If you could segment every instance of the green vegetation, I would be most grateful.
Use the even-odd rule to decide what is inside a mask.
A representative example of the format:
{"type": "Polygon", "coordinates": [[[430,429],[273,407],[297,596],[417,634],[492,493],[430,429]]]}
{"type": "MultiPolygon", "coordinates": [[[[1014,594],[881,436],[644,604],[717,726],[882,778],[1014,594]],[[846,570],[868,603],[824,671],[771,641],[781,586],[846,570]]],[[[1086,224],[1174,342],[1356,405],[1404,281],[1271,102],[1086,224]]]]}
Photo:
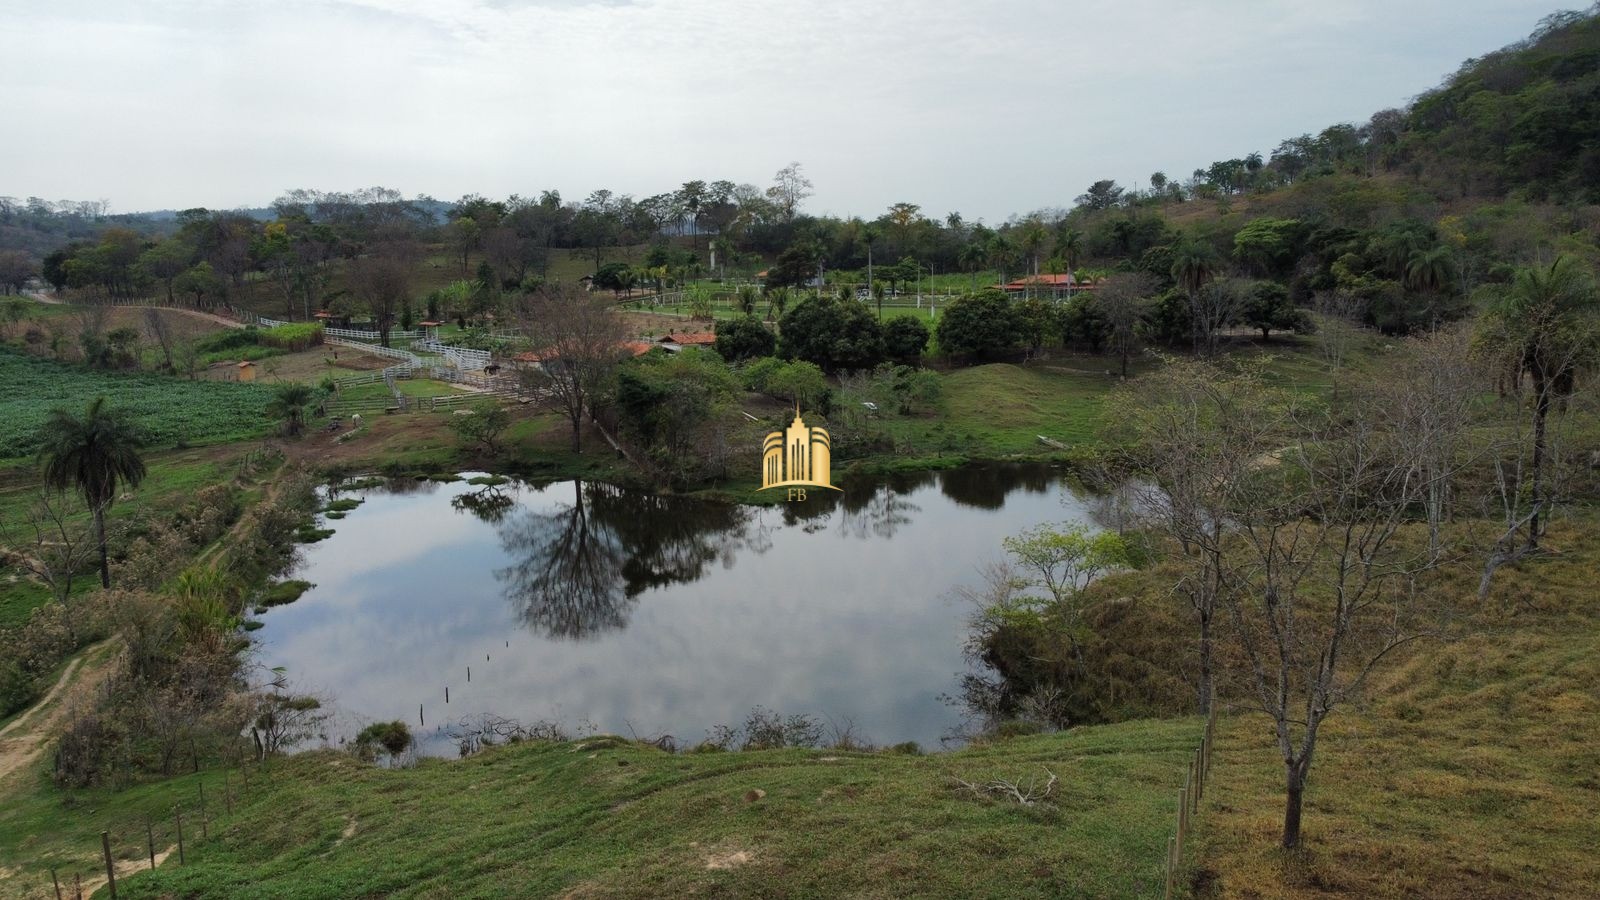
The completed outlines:
{"type": "MultiPolygon", "coordinates": [[[[275,763],[271,782],[259,777],[231,820],[213,825],[211,841],[188,845],[188,863],[132,877],[119,886],[128,897],[316,894],[422,896],[444,889],[464,897],[500,893],[509,881],[531,896],[572,892],[640,898],[694,893],[761,894],[777,883],[805,895],[1061,896],[1139,897],[1158,891],[1181,772],[1201,730],[1192,719],[1095,728],[1005,741],[956,753],[924,756],[836,751],[785,750],[677,755],[613,738],[497,748],[461,762],[426,760],[413,770],[365,767],[340,754],[313,753],[275,763]],[[1027,807],[961,786],[1002,779],[1042,788],[1050,773],[1059,777],[1049,797],[1027,807]]],[[[130,822],[142,842],[142,812],[166,786],[151,786],[111,797],[86,792],[80,807],[116,802],[68,833],[93,849],[101,827],[112,826],[119,851],[133,857],[143,844],[123,838],[116,818],[130,822]]],[[[21,833],[44,813],[38,797],[0,815],[0,839],[21,833]]],[[[0,856],[0,863],[34,867],[33,859],[0,856]]],[[[192,793],[192,779],[173,787],[192,793]]]]}
{"type": "Polygon", "coordinates": [[[264,412],[271,392],[266,386],[210,382],[190,382],[159,375],[99,372],[21,354],[9,348],[0,347],[0,382],[7,386],[4,399],[0,399],[0,443],[12,457],[32,455],[39,447],[37,432],[52,410],[59,406],[78,407],[94,397],[105,397],[111,406],[127,411],[147,435],[153,448],[235,441],[255,436],[265,430],[264,412]]]}
{"type": "Polygon", "coordinates": [[[258,600],[258,605],[266,608],[289,604],[299,599],[304,592],[315,586],[311,583],[303,580],[287,580],[269,585],[261,594],[258,600]]]}

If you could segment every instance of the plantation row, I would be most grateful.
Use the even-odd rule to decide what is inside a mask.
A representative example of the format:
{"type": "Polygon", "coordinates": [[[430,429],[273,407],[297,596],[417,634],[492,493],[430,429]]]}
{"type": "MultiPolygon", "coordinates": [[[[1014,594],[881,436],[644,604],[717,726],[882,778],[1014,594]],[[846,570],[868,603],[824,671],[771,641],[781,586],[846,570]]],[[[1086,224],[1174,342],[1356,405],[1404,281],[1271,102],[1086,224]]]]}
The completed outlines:
{"type": "Polygon", "coordinates": [[[222,382],[189,381],[153,374],[105,373],[21,354],[12,349],[0,348],[0,383],[7,386],[0,404],[0,459],[27,456],[35,452],[36,433],[53,408],[64,407],[77,410],[96,396],[105,396],[114,407],[124,408],[147,430],[152,446],[161,447],[184,443],[210,443],[244,439],[262,433],[269,425],[264,413],[272,391],[268,386],[222,382]]]}

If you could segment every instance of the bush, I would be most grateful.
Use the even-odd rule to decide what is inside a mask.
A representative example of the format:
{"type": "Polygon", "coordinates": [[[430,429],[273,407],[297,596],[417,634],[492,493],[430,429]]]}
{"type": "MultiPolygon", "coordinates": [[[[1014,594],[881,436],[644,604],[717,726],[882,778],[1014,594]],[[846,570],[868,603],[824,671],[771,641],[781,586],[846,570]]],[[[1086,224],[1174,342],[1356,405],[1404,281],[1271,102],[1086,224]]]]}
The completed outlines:
{"type": "Polygon", "coordinates": [[[391,757],[396,757],[407,750],[414,742],[406,722],[397,721],[374,723],[365,727],[357,736],[354,743],[358,754],[366,759],[373,759],[376,749],[380,748],[391,757]]]}
{"type": "Polygon", "coordinates": [[[917,365],[926,349],[930,335],[928,327],[919,319],[907,316],[901,316],[892,319],[883,327],[884,350],[889,359],[900,364],[911,366],[917,365]]]}
{"type": "Polygon", "coordinates": [[[753,358],[770,357],[776,350],[776,337],[753,315],[746,315],[738,319],[719,321],[716,325],[716,340],[714,349],[723,359],[731,363],[753,358]]]}
{"type": "Polygon", "coordinates": [[[320,323],[291,323],[268,329],[260,333],[260,343],[267,346],[281,348],[292,352],[303,350],[322,344],[324,340],[324,326],[320,323]]]}
{"type": "Polygon", "coordinates": [[[826,372],[871,368],[883,361],[885,353],[882,326],[870,310],[861,302],[830,297],[815,297],[806,300],[785,312],[780,321],[780,355],[786,359],[798,359],[813,363],[826,372]]]}
{"type": "Polygon", "coordinates": [[[938,322],[937,333],[941,350],[952,356],[980,360],[1013,349],[1020,339],[1021,329],[1016,311],[1005,293],[997,289],[987,289],[974,294],[964,295],[945,307],[938,322]]]}

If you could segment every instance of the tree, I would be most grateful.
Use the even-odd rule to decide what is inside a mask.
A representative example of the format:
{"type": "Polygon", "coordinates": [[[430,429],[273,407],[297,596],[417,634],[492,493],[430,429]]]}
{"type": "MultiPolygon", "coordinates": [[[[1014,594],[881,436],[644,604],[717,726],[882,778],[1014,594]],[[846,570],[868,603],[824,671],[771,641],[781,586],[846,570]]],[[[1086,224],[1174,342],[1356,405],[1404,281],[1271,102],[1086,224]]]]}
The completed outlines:
{"type": "Polygon", "coordinates": [[[944,307],[936,328],[940,347],[946,354],[978,360],[1015,348],[1021,337],[1021,327],[1016,311],[1003,291],[991,288],[960,297],[944,307]]]}
{"type": "Polygon", "coordinates": [[[225,291],[225,285],[221,277],[217,275],[209,262],[202,261],[174,278],[173,288],[177,293],[192,294],[197,305],[202,305],[206,297],[218,297],[225,291]]]}
{"type": "Polygon", "coordinates": [[[462,442],[476,446],[490,454],[497,453],[500,446],[500,438],[511,423],[510,413],[497,401],[487,398],[474,403],[466,415],[455,415],[451,417],[450,428],[462,442]]]}
{"type": "Polygon", "coordinates": [[[1316,325],[1307,313],[1294,305],[1286,288],[1274,282],[1261,281],[1246,288],[1242,308],[1243,323],[1261,331],[1263,340],[1269,340],[1272,330],[1287,331],[1306,335],[1315,331],[1316,325]]]}
{"type": "Polygon", "coordinates": [[[110,588],[110,577],[105,518],[117,495],[119,486],[137,487],[147,472],[141,453],[146,443],[143,432],[128,416],[126,410],[110,408],[102,396],[91,401],[81,418],[60,407],[52,411],[39,433],[39,457],[43,463],[45,485],[58,490],[75,489],[82,495],[93,516],[102,586],[110,588]]]}
{"type": "Polygon", "coordinates": [[[300,435],[304,427],[306,407],[311,403],[314,395],[313,388],[302,382],[285,382],[276,386],[273,396],[266,408],[267,415],[273,419],[283,422],[285,432],[291,437],[300,435]]]}
{"type": "Polygon", "coordinates": [[[395,244],[378,247],[368,254],[351,261],[349,280],[352,293],[368,307],[375,319],[382,346],[390,347],[390,334],[402,304],[409,298],[413,273],[413,250],[409,245],[395,244]]]}
{"type": "Polygon", "coordinates": [[[1299,220],[1264,217],[1251,221],[1234,236],[1234,256],[1241,264],[1256,274],[1266,276],[1285,276],[1298,259],[1305,232],[1303,224],[1299,220]]]}
{"type": "Polygon", "coordinates": [[[1102,283],[1092,297],[1092,302],[1098,307],[1107,324],[1110,349],[1119,357],[1121,377],[1126,378],[1131,357],[1138,352],[1140,345],[1140,325],[1147,300],[1154,292],[1154,280],[1144,273],[1125,273],[1112,276],[1102,283]]]}
{"type": "Polygon", "coordinates": [[[864,304],[854,300],[842,301],[830,296],[820,296],[804,300],[783,314],[780,320],[779,353],[786,359],[799,359],[816,364],[827,372],[875,367],[885,357],[881,323],[864,304]]]}
{"type": "Polygon", "coordinates": [[[801,171],[801,163],[793,162],[775,173],[773,185],[765,191],[767,196],[778,210],[786,222],[793,220],[802,202],[812,195],[813,184],[801,171]]]}
{"type": "Polygon", "coordinates": [[[0,288],[3,288],[5,293],[21,293],[30,279],[39,273],[39,266],[30,254],[21,250],[2,250],[0,254],[0,288]]]}
{"type": "Polygon", "coordinates": [[[909,316],[897,316],[886,323],[883,327],[883,338],[886,357],[900,365],[915,366],[919,364],[927,346],[931,332],[921,319],[909,316]]]}
{"type": "Polygon", "coordinates": [[[581,451],[581,432],[584,414],[589,411],[591,398],[611,375],[620,360],[625,332],[621,321],[603,299],[561,286],[549,286],[526,298],[519,311],[522,327],[540,360],[538,366],[522,370],[523,380],[533,392],[550,395],[565,413],[571,426],[571,443],[574,454],[581,451]]]}
{"type": "Polygon", "coordinates": [[[1124,189],[1120,187],[1112,180],[1100,180],[1091,185],[1084,194],[1077,197],[1075,203],[1090,210],[1104,210],[1113,208],[1121,203],[1124,195],[1124,189]]]}
{"type": "Polygon", "coordinates": [[[144,319],[146,330],[157,342],[161,349],[168,369],[175,370],[173,349],[174,345],[174,339],[167,320],[163,315],[161,310],[154,307],[147,307],[144,311],[144,319]]]}
{"type": "Polygon", "coordinates": [[[1217,275],[1220,268],[1215,251],[1207,244],[1191,239],[1180,242],[1174,249],[1170,275],[1189,299],[1195,352],[1209,347],[1212,338],[1204,323],[1208,320],[1201,313],[1201,290],[1217,275]]]}
{"type": "Polygon", "coordinates": [[[1600,297],[1591,274],[1571,257],[1561,256],[1547,267],[1535,266],[1519,271],[1510,289],[1483,320],[1484,344],[1521,378],[1525,375],[1531,386],[1532,446],[1526,489],[1529,505],[1526,516],[1514,517],[1498,555],[1511,557],[1536,551],[1545,527],[1546,513],[1553,500],[1547,489],[1547,470],[1549,466],[1549,417],[1555,404],[1574,393],[1580,374],[1594,368],[1600,356],[1600,297]],[[1521,550],[1514,549],[1519,532],[1523,535],[1521,550]]]}
{"type": "Polygon", "coordinates": [[[1280,401],[1265,388],[1256,372],[1227,375],[1202,362],[1174,360],[1159,370],[1119,389],[1110,407],[1119,410],[1109,436],[1124,448],[1124,457],[1144,508],[1158,530],[1178,548],[1179,579],[1175,588],[1192,609],[1197,627],[1199,662],[1196,704],[1202,713],[1209,711],[1215,692],[1215,645],[1228,571],[1227,532],[1261,456],[1276,448],[1283,427],[1280,401]]]}
{"type": "Polygon", "coordinates": [[[48,588],[56,601],[66,607],[70,600],[76,578],[95,556],[96,546],[92,533],[76,521],[83,508],[74,506],[72,494],[65,490],[47,487],[40,489],[24,515],[25,530],[0,527],[0,535],[9,549],[0,551],[0,560],[31,575],[48,588]]]}
{"type": "Polygon", "coordinates": [[[776,336],[756,317],[748,313],[741,318],[716,322],[716,337],[714,349],[726,362],[733,363],[748,359],[772,356],[776,348],[776,336]]]}
{"type": "Polygon", "coordinates": [[[765,282],[766,289],[771,289],[795,286],[803,286],[817,277],[819,264],[822,257],[822,248],[816,242],[809,240],[801,240],[792,244],[780,253],[774,265],[769,267],[765,282]]]}

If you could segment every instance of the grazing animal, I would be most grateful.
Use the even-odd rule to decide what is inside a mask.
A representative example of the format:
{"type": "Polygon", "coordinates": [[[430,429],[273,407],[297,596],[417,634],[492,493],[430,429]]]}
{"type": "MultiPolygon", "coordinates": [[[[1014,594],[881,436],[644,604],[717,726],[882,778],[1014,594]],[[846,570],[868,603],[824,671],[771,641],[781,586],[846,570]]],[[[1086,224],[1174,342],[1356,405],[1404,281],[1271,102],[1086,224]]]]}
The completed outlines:
{"type": "Polygon", "coordinates": [[[353,414],[351,420],[353,429],[360,427],[362,418],[358,412],[357,414],[353,414]]]}

